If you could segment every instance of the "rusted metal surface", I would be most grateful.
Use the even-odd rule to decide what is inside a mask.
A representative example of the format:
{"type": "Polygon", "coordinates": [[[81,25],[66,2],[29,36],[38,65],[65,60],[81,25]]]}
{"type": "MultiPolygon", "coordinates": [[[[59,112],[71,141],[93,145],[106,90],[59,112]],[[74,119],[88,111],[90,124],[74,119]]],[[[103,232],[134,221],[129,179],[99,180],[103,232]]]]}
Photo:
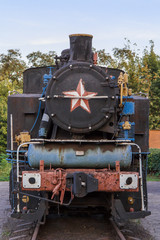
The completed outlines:
{"type": "Polygon", "coordinates": [[[75,61],[86,62],[93,63],[93,59],[92,44],[92,40],[93,36],[92,35],[84,34],[71,34],[73,35],[69,35],[70,39],[70,57],[69,61],[71,62],[75,61]]]}
{"type": "Polygon", "coordinates": [[[120,186],[120,174],[133,174],[137,175],[137,179],[139,175],[137,172],[126,172],[120,171],[120,164],[117,160],[116,165],[116,170],[104,169],[56,169],[44,170],[44,161],[40,160],[40,170],[38,171],[23,171],[22,174],[22,190],[39,191],[47,191],[52,192],[52,199],[61,192],[60,202],[63,203],[63,202],[65,191],[70,191],[72,195],[72,187],[68,188],[67,187],[67,176],[68,174],[72,174],[76,172],[83,172],[93,177],[98,180],[98,191],[105,192],[123,192],[121,191],[137,192],[139,191],[139,187],[137,184],[137,188],[133,189],[122,189],[120,186]],[[41,184],[39,188],[24,188],[23,183],[24,174],[28,174],[26,173],[32,174],[36,173],[37,176],[38,172],[41,176],[41,184]]]}
{"type": "Polygon", "coordinates": [[[115,168],[115,162],[120,161],[121,168],[126,168],[131,165],[132,157],[132,153],[131,146],[115,146],[115,144],[100,144],[98,145],[89,143],[83,144],[70,143],[64,144],[54,143],[46,143],[48,144],[38,145],[30,144],[28,151],[29,166],[38,168],[40,160],[44,160],[45,167],[50,167],[50,165],[55,168],[59,167],[64,168],[106,168],[110,163],[111,168],[115,168]]]}
{"type": "MultiPolygon", "coordinates": [[[[15,136],[20,134],[20,132],[22,132],[26,131],[30,132],[31,129],[35,121],[37,114],[39,105],[39,101],[38,98],[42,95],[36,94],[16,94],[8,97],[8,110],[7,131],[7,149],[11,149],[11,138],[10,119],[10,114],[12,114],[13,124],[13,149],[16,150],[17,148],[17,144],[15,141],[15,136]]],[[[37,124],[32,132],[32,138],[37,136],[37,132],[39,127],[41,116],[41,112],[40,115],[40,119],[38,119],[37,124]]]]}
{"type": "Polygon", "coordinates": [[[150,130],[149,133],[149,147],[152,148],[156,148],[160,149],[160,130],[150,130]]]}
{"type": "Polygon", "coordinates": [[[36,226],[33,234],[31,240],[36,240],[37,238],[40,226],[40,224],[38,222],[36,226]]]}
{"type": "Polygon", "coordinates": [[[146,98],[141,96],[133,96],[133,102],[135,102],[135,115],[133,115],[130,117],[130,121],[133,122],[135,122],[135,141],[141,148],[142,152],[148,152],[149,148],[149,99],[146,98]]]}
{"type": "Polygon", "coordinates": [[[122,233],[113,220],[110,220],[111,223],[113,227],[117,234],[117,236],[118,236],[120,240],[126,240],[126,239],[122,233]]]}

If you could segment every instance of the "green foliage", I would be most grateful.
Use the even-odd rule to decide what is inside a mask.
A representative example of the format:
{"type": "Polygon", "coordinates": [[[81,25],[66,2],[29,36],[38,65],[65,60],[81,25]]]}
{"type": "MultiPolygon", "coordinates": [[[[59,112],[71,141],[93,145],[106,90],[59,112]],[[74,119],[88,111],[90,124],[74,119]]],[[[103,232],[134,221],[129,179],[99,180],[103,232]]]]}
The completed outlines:
{"type": "Polygon", "coordinates": [[[0,81],[6,81],[7,79],[7,83],[11,83],[12,87],[16,90],[23,87],[23,83],[22,79],[23,75],[22,74],[23,72],[27,67],[26,63],[21,59],[21,54],[18,49],[14,49],[16,50],[10,49],[7,54],[0,54],[0,81]]]}
{"type": "Polygon", "coordinates": [[[147,89],[148,94],[150,101],[150,129],[160,129],[160,57],[154,53],[154,42],[152,41],[150,41],[150,50],[145,49],[143,59],[143,65],[147,67],[148,74],[146,75],[145,80],[146,81],[148,80],[147,86],[144,84],[143,83],[142,89],[147,89]],[[148,85],[148,89],[147,87],[148,85]]]}
{"type": "Polygon", "coordinates": [[[6,100],[1,97],[0,98],[0,114],[1,112],[0,117],[0,143],[1,141],[0,148],[0,152],[4,152],[5,150],[6,144],[7,128],[7,107],[6,100]]]}
{"type": "Polygon", "coordinates": [[[147,181],[160,181],[160,175],[158,176],[150,174],[147,174],[147,181]]]}
{"type": "Polygon", "coordinates": [[[7,54],[0,54],[0,144],[0,153],[5,152],[6,146],[7,126],[7,99],[8,95],[14,91],[22,92],[23,82],[23,74],[22,76],[23,71],[27,68],[26,63],[22,60],[21,59],[21,55],[19,51],[20,50],[11,50],[13,49],[9,50],[7,54]]]}
{"type": "Polygon", "coordinates": [[[148,157],[148,173],[155,174],[158,176],[159,174],[160,176],[160,149],[150,149],[150,155],[148,157]]]}
{"type": "Polygon", "coordinates": [[[0,181],[8,181],[9,179],[10,172],[11,168],[11,164],[6,161],[6,154],[0,154],[0,181]]]}
{"type": "Polygon", "coordinates": [[[129,88],[132,88],[133,93],[138,94],[143,94],[150,99],[150,129],[160,129],[160,56],[157,55],[154,50],[154,42],[150,40],[150,46],[149,51],[147,47],[143,50],[141,57],[137,48],[136,43],[131,46],[131,42],[125,38],[126,42],[123,48],[113,48],[113,57],[105,52],[104,49],[98,51],[100,64],[107,65],[109,67],[118,68],[123,70],[128,73],[129,77],[129,88]]]}
{"type": "Polygon", "coordinates": [[[115,68],[117,67],[117,63],[115,61],[109,53],[105,53],[105,49],[104,49],[97,51],[99,60],[99,63],[103,65],[107,65],[109,67],[115,68]]]}
{"type": "Polygon", "coordinates": [[[140,60],[141,60],[139,56],[138,49],[137,52],[134,48],[136,47],[136,44],[134,44],[133,51],[131,47],[131,43],[129,40],[125,39],[126,41],[124,48],[120,49],[119,48],[115,48],[113,49],[113,53],[117,63],[117,68],[121,69],[128,73],[129,77],[129,87],[132,88],[132,89],[134,93],[138,93],[139,91],[139,74],[141,65],[140,60]]]}
{"type": "Polygon", "coordinates": [[[56,55],[55,51],[49,51],[49,53],[42,53],[39,51],[38,51],[27,55],[28,62],[30,66],[35,67],[50,66],[55,64],[54,58],[56,55]]]}

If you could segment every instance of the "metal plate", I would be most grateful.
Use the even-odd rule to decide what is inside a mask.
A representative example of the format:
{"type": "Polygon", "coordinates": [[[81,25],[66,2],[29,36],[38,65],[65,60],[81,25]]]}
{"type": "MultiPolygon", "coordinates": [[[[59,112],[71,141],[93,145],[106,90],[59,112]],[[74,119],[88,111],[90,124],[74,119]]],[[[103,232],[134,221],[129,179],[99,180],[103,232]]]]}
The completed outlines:
{"type": "Polygon", "coordinates": [[[138,186],[138,175],[134,174],[120,174],[120,188],[123,189],[136,189],[138,186]]]}
{"type": "Polygon", "coordinates": [[[115,89],[110,87],[107,78],[106,80],[107,75],[104,71],[96,66],[88,64],[89,63],[75,63],[71,65],[68,65],[56,72],[52,79],[49,83],[47,90],[46,96],[46,104],[48,112],[52,119],[54,123],[55,123],[62,128],[69,131],[79,133],[83,133],[93,131],[101,127],[105,123],[107,122],[110,114],[110,110],[115,108],[116,104],[115,89]],[[81,99],[77,99],[76,96],[81,97],[81,99]],[[86,100],[85,97],[90,97],[86,100]]]}
{"type": "Polygon", "coordinates": [[[23,187],[28,189],[28,188],[32,189],[33,188],[40,188],[41,186],[41,175],[38,173],[24,173],[23,176],[23,187]],[[32,183],[29,182],[29,178],[30,180],[31,178],[35,179],[35,183],[30,184],[32,183]]]}

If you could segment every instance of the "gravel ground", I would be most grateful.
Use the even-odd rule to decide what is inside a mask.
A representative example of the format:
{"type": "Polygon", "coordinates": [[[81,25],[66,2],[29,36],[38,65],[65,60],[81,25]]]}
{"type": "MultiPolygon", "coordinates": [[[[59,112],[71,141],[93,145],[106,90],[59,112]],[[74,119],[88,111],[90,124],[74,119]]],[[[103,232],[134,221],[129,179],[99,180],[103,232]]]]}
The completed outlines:
{"type": "MultiPolygon", "coordinates": [[[[160,182],[148,182],[148,191],[149,205],[149,209],[152,213],[152,215],[144,219],[139,220],[129,224],[129,228],[128,226],[127,229],[131,229],[132,231],[136,232],[140,231],[140,234],[137,235],[142,237],[138,239],[149,240],[153,239],[157,240],[160,240],[160,213],[159,215],[160,209],[160,182]],[[153,238],[146,234],[145,236],[145,232],[143,228],[147,230],[153,237],[153,238]],[[143,237],[142,235],[144,231],[144,235],[143,237]]],[[[0,182],[0,239],[8,239],[7,236],[8,235],[10,230],[14,228],[16,222],[15,220],[10,218],[10,207],[8,197],[9,193],[8,192],[8,182],[0,182]],[[5,227],[7,226],[8,228],[5,227]]]]}
{"type": "Polygon", "coordinates": [[[147,183],[148,187],[149,210],[151,211],[151,215],[145,218],[146,219],[141,219],[141,224],[144,228],[144,229],[148,230],[151,234],[151,235],[155,237],[155,240],[160,240],[160,182],[149,182],[147,183]]]}
{"type": "Polygon", "coordinates": [[[50,215],[47,220],[45,225],[41,226],[40,231],[38,235],[38,239],[36,240],[52,240],[50,239],[59,240],[76,240],[116,240],[115,232],[108,220],[102,215],[97,215],[91,216],[84,214],[74,214],[70,216],[69,215],[63,216],[54,216],[50,215]]]}
{"type": "Polygon", "coordinates": [[[9,195],[9,183],[7,182],[0,182],[0,236],[1,236],[4,223],[7,222],[9,215],[10,217],[10,212],[9,195]]]}

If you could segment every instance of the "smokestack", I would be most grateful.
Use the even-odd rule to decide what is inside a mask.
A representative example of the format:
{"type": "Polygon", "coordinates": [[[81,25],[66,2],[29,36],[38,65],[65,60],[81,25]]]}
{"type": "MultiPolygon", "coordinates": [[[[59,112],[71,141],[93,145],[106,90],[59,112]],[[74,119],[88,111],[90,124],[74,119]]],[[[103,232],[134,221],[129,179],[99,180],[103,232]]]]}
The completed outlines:
{"type": "Polygon", "coordinates": [[[71,34],[73,35],[69,35],[70,39],[70,57],[69,61],[78,61],[94,63],[93,62],[92,43],[92,40],[93,36],[88,34],[71,34]]]}

